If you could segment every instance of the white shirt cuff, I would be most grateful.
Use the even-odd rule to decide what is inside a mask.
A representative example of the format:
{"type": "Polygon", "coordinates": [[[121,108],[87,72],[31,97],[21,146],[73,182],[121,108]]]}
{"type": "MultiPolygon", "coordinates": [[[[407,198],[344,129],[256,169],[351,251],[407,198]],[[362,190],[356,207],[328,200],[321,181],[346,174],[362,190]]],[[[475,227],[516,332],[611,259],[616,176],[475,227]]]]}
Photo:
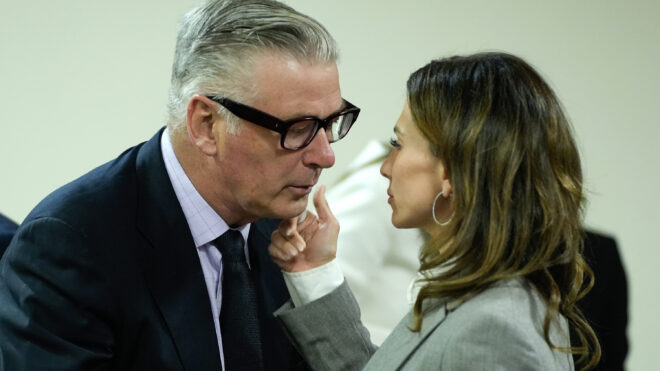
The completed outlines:
{"type": "Polygon", "coordinates": [[[344,281],[344,277],[340,267],[335,259],[330,262],[318,267],[305,271],[292,273],[283,271],[283,276],[294,306],[298,307],[311,302],[328,294],[341,285],[344,281]]]}

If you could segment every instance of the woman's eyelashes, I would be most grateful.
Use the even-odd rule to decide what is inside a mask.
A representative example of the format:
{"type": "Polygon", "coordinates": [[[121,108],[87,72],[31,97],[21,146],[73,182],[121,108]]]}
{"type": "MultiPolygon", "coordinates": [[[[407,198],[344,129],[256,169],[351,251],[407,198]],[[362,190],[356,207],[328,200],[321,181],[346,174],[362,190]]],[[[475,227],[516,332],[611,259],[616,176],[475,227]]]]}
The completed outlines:
{"type": "Polygon", "coordinates": [[[393,137],[389,140],[389,144],[393,147],[396,148],[400,147],[400,143],[399,143],[398,139],[393,137]]]}

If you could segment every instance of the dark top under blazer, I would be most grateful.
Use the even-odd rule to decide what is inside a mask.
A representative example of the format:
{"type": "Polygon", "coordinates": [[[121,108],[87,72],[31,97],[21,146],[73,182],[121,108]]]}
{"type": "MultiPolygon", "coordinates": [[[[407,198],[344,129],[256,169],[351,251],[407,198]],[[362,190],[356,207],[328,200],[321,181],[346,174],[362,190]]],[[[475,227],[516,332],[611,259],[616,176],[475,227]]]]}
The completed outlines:
{"type": "MultiPolygon", "coordinates": [[[[216,371],[222,369],[210,303],[200,263],[190,231],[167,174],[160,150],[161,129],[150,141],[127,150],[117,158],[52,193],[35,208],[22,224],[0,263],[0,370],[167,370],[216,371]]],[[[279,269],[266,254],[271,232],[278,224],[273,220],[261,220],[253,223],[248,240],[253,270],[258,272],[259,314],[262,325],[264,364],[271,370],[306,369],[305,364],[290,344],[271,314],[290,298],[279,269]]],[[[231,339],[231,334],[224,334],[225,339],[231,339]]]]}

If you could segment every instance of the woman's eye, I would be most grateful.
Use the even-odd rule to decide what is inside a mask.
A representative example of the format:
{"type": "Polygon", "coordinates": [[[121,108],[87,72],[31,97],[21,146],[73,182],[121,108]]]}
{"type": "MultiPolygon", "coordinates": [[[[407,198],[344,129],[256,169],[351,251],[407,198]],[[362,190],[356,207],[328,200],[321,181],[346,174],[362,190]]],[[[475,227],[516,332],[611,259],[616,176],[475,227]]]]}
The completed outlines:
{"type": "Polygon", "coordinates": [[[395,148],[401,147],[399,141],[395,138],[391,138],[389,141],[390,145],[395,148]]]}

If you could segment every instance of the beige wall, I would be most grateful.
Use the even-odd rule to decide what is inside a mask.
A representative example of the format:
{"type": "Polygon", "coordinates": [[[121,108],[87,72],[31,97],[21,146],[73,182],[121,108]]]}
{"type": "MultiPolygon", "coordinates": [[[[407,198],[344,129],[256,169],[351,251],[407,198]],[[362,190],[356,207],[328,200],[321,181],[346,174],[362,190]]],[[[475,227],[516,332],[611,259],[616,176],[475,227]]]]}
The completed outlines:
{"type": "MultiPolygon", "coordinates": [[[[337,166],[321,179],[330,184],[370,138],[387,139],[404,99],[404,84],[408,74],[434,57],[480,50],[505,50],[522,56],[538,68],[554,86],[574,123],[583,156],[590,202],[587,211],[587,224],[612,234],[618,239],[631,284],[631,352],[627,367],[635,371],[655,368],[655,338],[660,329],[656,314],[660,312],[659,235],[660,144],[660,76],[658,72],[660,28],[657,24],[660,3],[650,0],[615,1],[607,0],[564,1],[408,1],[288,0],[289,4],[321,20],[336,37],[342,50],[340,69],[343,95],[364,110],[349,139],[336,145],[337,166]]],[[[0,136],[0,211],[20,221],[36,203],[50,191],[116,155],[132,144],[148,139],[164,122],[164,107],[177,22],[181,15],[198,1],[115,0],[111,1],[67,0],[58,2],[40,0],[32,1],[3,1],[0,6],[0,124],[2,128],[0,136]]]]}

